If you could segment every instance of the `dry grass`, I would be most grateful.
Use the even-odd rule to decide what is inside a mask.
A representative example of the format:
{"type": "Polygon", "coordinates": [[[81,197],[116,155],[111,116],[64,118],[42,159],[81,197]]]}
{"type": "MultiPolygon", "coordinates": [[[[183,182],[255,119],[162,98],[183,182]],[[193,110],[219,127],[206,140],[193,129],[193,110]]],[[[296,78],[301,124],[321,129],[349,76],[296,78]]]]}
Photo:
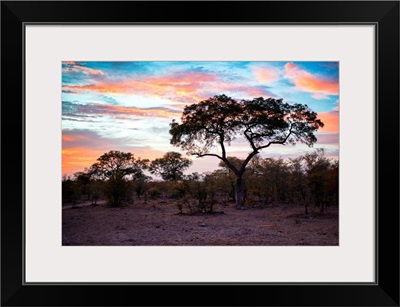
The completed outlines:
{"type": "Polygon", "coordinates": [[[232,204],[226,205],[216,205],[214,214],[199,213],[191,215],[187,213],[179,214],[176,200],[163,200],[143,202],[135,200],[135,203],[118,208],[111,208],[103,204],[96,206],[81,204],[76,208],[64,207],[62,221],[62,245],[111,246],[129,245],[134,246],[283,246],[305,245],[337,246],[339,241],[338,236],[338,208],[329,208],[329,212],[322,215],[317,213],[303,214],[304,207],[296,205],[271,205],[264,208],[251,208],[247,210],[236,210],[232,204]]]}

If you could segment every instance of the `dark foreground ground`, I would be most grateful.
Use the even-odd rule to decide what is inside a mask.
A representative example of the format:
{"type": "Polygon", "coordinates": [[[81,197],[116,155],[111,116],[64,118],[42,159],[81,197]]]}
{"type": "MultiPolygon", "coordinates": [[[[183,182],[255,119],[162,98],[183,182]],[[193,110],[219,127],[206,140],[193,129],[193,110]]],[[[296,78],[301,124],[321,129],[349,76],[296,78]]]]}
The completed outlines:
{"type": "Polygon", "coordinates": [[[65,206],[62,211],[62,245],[75,245],[98,246],[102,245],[117,246],[121,245],[142,246],[224,246],[228,245],[243,246],[283,246],[304,245],[337,246],[339,241],[338,208],[329,208],[327,213],[322,215],[316,212],[304,215],[304,207],[295,205],[271,205],[264,208],[251,208],[247,210],[236,210],[232,204],[216,206],[214,214],[180,214],[175,200],[161,200],[144,202],[140,200],[133,204],[117,208],[111,208],[102,203],[97,206],[93,206],[83,203],[76,208],[65,206]]]}

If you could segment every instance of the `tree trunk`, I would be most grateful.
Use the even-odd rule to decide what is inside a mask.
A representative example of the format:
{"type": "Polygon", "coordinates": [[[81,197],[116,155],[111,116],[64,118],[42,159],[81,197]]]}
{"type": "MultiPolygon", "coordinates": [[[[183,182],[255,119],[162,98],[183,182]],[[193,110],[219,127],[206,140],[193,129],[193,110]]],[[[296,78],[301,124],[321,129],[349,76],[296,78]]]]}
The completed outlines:
{"type": "Polygon", "coordinates": [[[245,183],[243,178],[241,177],[243,176],[239,176],[238,178],[237,176],[236,187],[236,208],[239,209],[243,209],[245,205],[245,183]]]}

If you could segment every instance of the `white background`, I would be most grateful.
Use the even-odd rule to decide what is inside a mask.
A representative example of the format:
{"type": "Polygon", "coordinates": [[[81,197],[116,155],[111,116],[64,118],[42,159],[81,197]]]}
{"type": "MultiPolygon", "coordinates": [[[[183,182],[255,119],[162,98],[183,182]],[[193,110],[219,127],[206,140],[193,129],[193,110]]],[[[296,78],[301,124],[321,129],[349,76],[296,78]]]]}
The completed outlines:
{"type": "Polygon", "coordinates": [[[375,148],[374,69],[374,26],[275,26],[269,25],[247,26],[128,26],[27,25],[26,30],[26,243],[26,282],[375,282],[375,231],[374,152],[375,148]],[[61,237],[61,135],[61,61],[123,61],[339,61],[340,77],[340,198],[339,202],[340,240],[339,246],[331,247],[296,246],[292,247],[86,247],[62,246],[61,237]]]}

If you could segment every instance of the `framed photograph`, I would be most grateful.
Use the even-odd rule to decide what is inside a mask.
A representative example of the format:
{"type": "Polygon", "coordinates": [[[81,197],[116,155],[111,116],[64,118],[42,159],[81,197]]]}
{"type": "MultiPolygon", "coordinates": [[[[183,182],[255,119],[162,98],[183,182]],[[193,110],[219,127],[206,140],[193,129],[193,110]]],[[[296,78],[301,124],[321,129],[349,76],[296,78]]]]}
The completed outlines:
{"type": "Polygon", "coordinates": [[[393,306],[399,305],[399,1],[180,1],[30,1],[2,1],[1,6],[1,146],[1,216],[1,305],[7,306],[393,306]]]}

